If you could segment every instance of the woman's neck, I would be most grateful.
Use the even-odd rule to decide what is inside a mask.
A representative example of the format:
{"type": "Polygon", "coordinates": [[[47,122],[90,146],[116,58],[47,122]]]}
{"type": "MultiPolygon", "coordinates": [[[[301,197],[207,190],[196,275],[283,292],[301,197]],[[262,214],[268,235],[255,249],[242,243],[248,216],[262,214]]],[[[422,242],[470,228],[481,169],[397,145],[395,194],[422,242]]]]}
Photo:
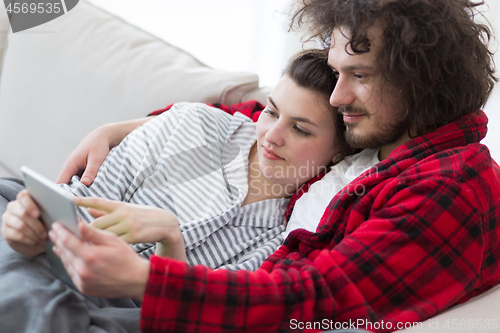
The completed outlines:
{"type": "Polygon", "coordinates": [[[286,185],[276,183],[268,179],[261,171],[259,165],[259,161],[257,144],[255,143],[250,150],[249,154],[248,175],[248,193],[242,205],[246,205],[263,200],[275,198],[280,198],[289,196],[296,190],[296,186],[292,184],[286,185]]]}

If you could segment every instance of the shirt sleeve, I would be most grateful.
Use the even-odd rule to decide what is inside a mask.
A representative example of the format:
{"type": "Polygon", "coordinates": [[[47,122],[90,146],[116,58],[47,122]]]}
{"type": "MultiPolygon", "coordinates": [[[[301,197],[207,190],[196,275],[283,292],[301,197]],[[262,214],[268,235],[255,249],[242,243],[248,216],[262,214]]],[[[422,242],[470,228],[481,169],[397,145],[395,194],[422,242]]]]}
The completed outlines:
{"type": "Polygon", "coordinates": [[[150,277],[142,306],[141,321],[142,332],[195,331],[201,332],[222,331],[232,332],[241,331],[254,331],[259,332],[278,331],[279,326],[283,326],[281,319],[293,315],[289,311],[296,307],[284,306],[288,303],[294,303],[295,294],[294,285],[301,284],[308,287],[301,294],[311,302],[320,290],[316,289],[313,277],[318,275],[312,267],[286,272],[280,270],[271,272],[260,269],[254,272],[247,271],[211,270],[203,266],[191,266],[171,260],[154,256],[151,260],[150,277]]]}

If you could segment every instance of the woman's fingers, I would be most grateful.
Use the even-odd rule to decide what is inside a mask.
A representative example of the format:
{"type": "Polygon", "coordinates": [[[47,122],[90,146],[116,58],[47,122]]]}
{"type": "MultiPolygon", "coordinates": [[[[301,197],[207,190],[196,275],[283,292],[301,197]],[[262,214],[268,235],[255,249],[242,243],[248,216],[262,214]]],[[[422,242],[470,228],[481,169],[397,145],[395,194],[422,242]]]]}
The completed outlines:
{"type": "Polygon", "coordinates": [[[2,234],[4,238],[8,242],[15,242],[26,245],[31,246],[37,245],[42,241],[35,234],[30,232],[26,233],[19,230],[23,228],[19,226],[24,223],[16,217],[10,216],[6,212],[3,216],[2,234]]]}
{"type": "Polygon", "coordinates": [[[123,221],[119,219],[110,219],[107,221],[94,221],[92,224],[92,226],[105,230],[114,234],[118,236],[126,242],[129,243],[145,242],[147,240],[143,240],[140,235],[137,234],[137,230],[133,230],[127,221],[123,221]],[[93,224],[97,222],[97,224],[93,224]]]}
{"type": "Polygon", "coordinates": [[[108,214],[100,217],[94,220],[90,225],[96,228],[100,229],[104,229],[108,230],[111,227],[121,222],[121,219],[119,218],[114,214],[108,214]]]}
{"type": "Polygon", "coordinates": [[[74,201],[77,206],[92,208],[108,213],[112,212],[116,209],[120,207],[123,203],[118,201],[113,201],[99,198],[95,198],[77,197],[78,198],[74,198],[74,201]]]}
{"type": "Polygon", "coordinates": [[[94,218],[96,219],[101,217],[107,214],[106,212],[92,208],[87,208],[88,213],[94,218]]]}
{"type": "Polygon", "coordinates": [[[32,217],[35,218],[39,218],[40,216],[40,212],[38,207],[35,202],[32,198],[27,190],[21,190],[23,191],[19,192],[16,198],[17,200],[23,208],[24,209],[23,213],[28,214],[32,217]]]}
{"type": "Polygon", "coordinates": [[[45,241],[47,238],[47,233],[45,227],[39,219],[33,217],[33,212],[28,212],[28,208],[23,205],[19,199],[8,204],[6,213],[4,214],[3,223],[8,227],[20,234],[17,238],[20,242],[23,239],[29,239],[38,244],[45,241]]]}

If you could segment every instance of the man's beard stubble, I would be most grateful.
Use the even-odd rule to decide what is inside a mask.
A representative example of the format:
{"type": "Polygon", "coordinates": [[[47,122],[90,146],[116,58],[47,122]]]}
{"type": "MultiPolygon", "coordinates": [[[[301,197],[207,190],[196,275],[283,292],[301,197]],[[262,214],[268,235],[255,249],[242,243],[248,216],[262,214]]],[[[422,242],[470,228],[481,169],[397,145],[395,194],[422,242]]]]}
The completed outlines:
{"type": "MultiPolygon", "coordinates": [[[[399,140],[408,129],[407,121],[406,117],[396,117],[393,122],[385,123],[380,123],[378,120],[373,123],[374,129],[368,133],[364,133],[364,135],[354,134],[353,130],[356,125],[355,123],[351,124],[345,122],[346,129],[345,138],[350,147],[358,149],[373,148],[379,148],[386,145],[391,144],[399,140]]],[[[359,108],[348,105],[347,107],[338,107],[338,112],[348,115],[351,114],[363,114],[370,119],[371,115],[363,108],[359,108]]]]}

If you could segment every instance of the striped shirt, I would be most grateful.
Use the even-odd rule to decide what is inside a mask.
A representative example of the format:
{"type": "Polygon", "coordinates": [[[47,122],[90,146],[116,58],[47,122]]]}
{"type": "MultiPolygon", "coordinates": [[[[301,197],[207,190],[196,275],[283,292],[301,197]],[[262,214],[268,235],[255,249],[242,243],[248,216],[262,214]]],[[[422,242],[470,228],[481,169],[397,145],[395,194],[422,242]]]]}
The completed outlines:
{"type": "MultiPolygon", "coordinates": [[[[92,185],[87,188],[75,175],[70,185],[63,185],[77,196],[96,197],[158,207],[167,210],[177,218],[184,240],[188,264],[202,264],[214,268],[245,269],[254,270],[283,243],[281,235],[285,228],[284,213],[288,202],[287,198],[269,199],[242,206],[248,191],[248,157],[250,149],[256,141],[255,124],[247,117],[237,112],[233,117],[218,109],[197,103],[178,103],[169,111],[162,114],[131,133],[120,145],[112,149],[92,185]]],[[[154,244],[133,244],[134,249],[141,255],[147,258],[155,252],[154,244]]],[[[80,209],[81,217],[90,222],[92,218],[85,209],[80,209]]]]}

